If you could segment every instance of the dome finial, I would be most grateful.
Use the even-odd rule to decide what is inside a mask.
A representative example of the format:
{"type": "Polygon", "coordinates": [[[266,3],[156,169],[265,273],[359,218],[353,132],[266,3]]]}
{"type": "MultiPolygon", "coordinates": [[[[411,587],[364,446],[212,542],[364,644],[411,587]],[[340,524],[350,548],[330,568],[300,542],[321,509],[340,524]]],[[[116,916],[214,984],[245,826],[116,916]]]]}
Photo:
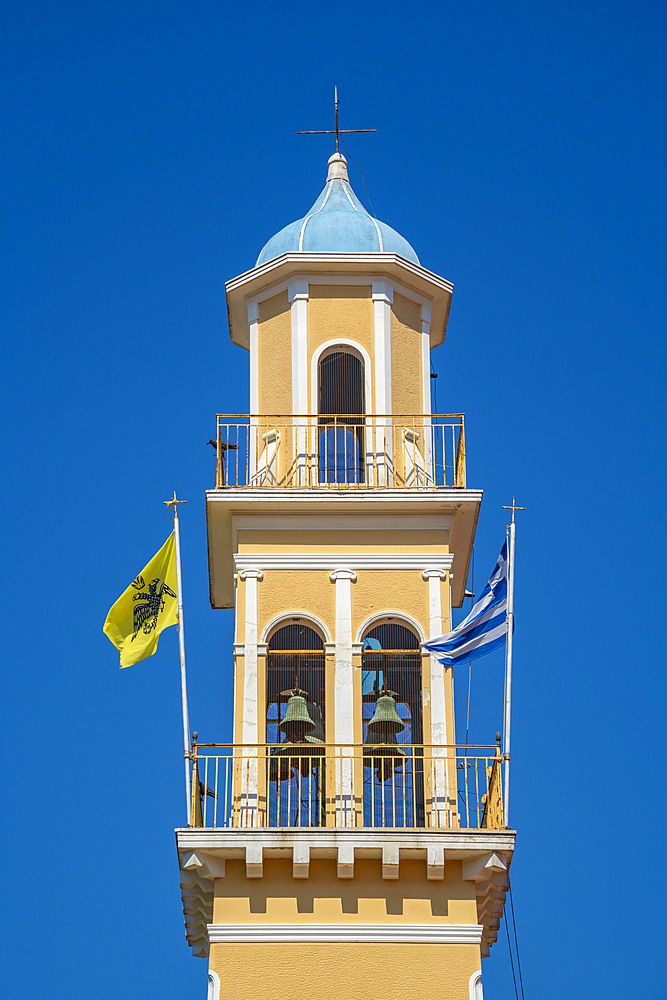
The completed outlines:
{"type": "Polygon", "coordinates": [[[347,161],[343,155],[336,151],[328,160],[328,170],[327,181],[337,179],[349,182],[347,167],[347,161]]]}

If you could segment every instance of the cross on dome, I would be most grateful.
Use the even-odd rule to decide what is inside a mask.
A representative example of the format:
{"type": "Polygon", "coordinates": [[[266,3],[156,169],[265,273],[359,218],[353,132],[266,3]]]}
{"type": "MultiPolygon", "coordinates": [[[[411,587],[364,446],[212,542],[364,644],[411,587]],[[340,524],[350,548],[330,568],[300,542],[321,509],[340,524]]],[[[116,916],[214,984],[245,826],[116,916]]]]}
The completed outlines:
{"type": "Polygon", "coordinates": [[[335,86],[335,126],[334,130],[311,131],[299,131],[295,134],[307,134],[311,135],[320,134],[335,134],[335,153],[339,154],[339,136],[342,132],[346,134],[353,133],[377,132],[377,129],[339,129],[339,105],[337,91],[337,86],[335,86]]]}

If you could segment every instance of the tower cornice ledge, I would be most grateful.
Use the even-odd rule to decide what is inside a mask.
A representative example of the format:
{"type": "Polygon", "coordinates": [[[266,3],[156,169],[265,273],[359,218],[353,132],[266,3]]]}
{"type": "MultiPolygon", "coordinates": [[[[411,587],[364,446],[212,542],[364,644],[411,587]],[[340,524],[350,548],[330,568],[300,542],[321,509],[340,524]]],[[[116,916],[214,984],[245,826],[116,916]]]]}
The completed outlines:
{"type": "MultiPolygon", "coordinates": [[[[213,608],[234,607],[234,563],[236,539],[235,519],[241,515],[246,522],[256,515],[262,517],[264,526],[273,517],[293,516],[307,513],[311,522],[321,518],[323,527],[329,527],[338,522],[342,528],[348,515],[397,515],[397,528],[403,515],[444,516],[451,519],[448,525],[450,536],[449,548],[454,557],[452,564],[440,567],[453,573],[452,590],[453,607],[462,607],[473,540],[483,494],[481,490],[455,488],[419,489],[365,488],[361,490],[334,490],[327,488],[301,488],[293,489],[242,487],[210,490],[206,494],[207,523],[209,538],[210,601],[213,608]]],[[[425,561],[418,568],[420,572],[429,566],[425,561]]],[[[255,565],[261,566],[261,561],[252,560],[255,565]]]]}
{"type": "MultiPolygon", "coordinates": [[[[293,857],[293,878],[307,878],[310,860],[316,858],[337,859],[339,879],[353,879],[355,858],[377,859],[382,867],[382,878],[400,879],[400,860],[425,860],[426,879],[443,879],[445,862],[461,862],[463,879],[474,883],[482,954],[486,956],[495,940],[509,882],[508,877],[516,834],[514,830],[408,829],[247,828],[223,829],[182,828],[175,831],[180,866],[186,935],[195,955],[205,957],[209,951],[209,930],[212,926],[215,878],[225,877],[225,860],[245,860],[249,878],[262,877],[264,859],[293,857]]],[[[456,927],[445,922],[430,925],[430,931],[444,933],[456,933],[456,927]]],[[[234,924],[225,925],[227,933],[234,934],[234,924]]],[[[342,923],[329,931],[345,929],[342,923]]]]}
{"type": "Polygon", "coordinates": [[[348,276],[352,278],[366,275],[370,278],[379,276],[394,280],[407,286],[431,301],[430,346],[434,348],[444,342],[453,289],[452,283],[414,262],[396,253],[382,252],[369,253],[347,252],[288,252],[280,255],[232,279],[225,285],[227,300],[230,334],[232,342],[246,349],[250,348],[247,301],[258,295],[277,294],[296,276],[307,276],[317,283],[317,276],[348,276]]]}

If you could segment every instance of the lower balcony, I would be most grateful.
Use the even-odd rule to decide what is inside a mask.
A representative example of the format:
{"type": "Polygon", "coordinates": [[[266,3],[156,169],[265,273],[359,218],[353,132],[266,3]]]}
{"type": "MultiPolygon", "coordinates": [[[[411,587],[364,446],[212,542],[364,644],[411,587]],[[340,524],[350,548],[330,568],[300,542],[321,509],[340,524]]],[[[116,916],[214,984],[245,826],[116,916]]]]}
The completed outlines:
{"type": "Polygon", "coordinates": [[[502,765],[499,745],[470,747],[414,745],[398,745],[391,742],[359,745],[329,745],[311,742],[256,746],[209,744],[193,744],[193,773],[190,827],[207,829],[272,828],[499,830],[503,829],[502,765]]]}

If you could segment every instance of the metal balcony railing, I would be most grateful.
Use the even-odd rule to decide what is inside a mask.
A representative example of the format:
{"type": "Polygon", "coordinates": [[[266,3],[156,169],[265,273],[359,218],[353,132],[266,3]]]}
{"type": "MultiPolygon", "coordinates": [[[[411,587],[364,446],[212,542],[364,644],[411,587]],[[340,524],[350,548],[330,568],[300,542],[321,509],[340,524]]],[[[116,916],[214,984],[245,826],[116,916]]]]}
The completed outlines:
{"type": "Polygon", "coordinates": [[[345,745],[284,744],[262,746],[195,744],[192,751],[193,773],[190,826],[212,828],[314,828],[386,828],[501,829],[503,824],[500,746],[469,747],[383,744],[345,745]]]}
{"type": "Polygon", "coordinates": [[[304,487],[355,488],[438,488],[466,486],[464,414],[419,416],[391,415],[320,415],[218,415],[216,488],[243,487],[295,488],[304,487]]]}

